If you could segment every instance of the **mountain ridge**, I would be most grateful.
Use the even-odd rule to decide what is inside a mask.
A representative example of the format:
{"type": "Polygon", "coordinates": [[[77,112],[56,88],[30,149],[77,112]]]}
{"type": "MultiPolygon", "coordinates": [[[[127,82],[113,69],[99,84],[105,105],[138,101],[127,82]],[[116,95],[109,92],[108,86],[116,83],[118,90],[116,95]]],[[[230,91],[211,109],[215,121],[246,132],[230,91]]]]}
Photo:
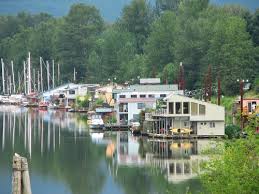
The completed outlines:
{"type": "MultiPolygon", "coordinates": [[[[83,3],[96,6],[100,11],[105,20],[110,22],[114,21],[119,17],[124,6],[130,3],[132,0],[116,0],[116,3],[111,3],[111,1],[103,0],[43,0],[45,1],[39,0],[0,0],[0,15],[13,15],[18,13],[22,11],[29,12],[34,14],[42,12],[48,13],[54,16],[59,17],[63,16],[67,14],[71,5],[75,3],[83,3]]],[[[242,6],[246,7],[251,10],[254,10],[259,7],[259,1],[255,0],[211,0],[211,3],[220,5],[229,4],[238,4],[242,6]]],[[[149,0],[152,5],[156,0],[149,0]]]]}

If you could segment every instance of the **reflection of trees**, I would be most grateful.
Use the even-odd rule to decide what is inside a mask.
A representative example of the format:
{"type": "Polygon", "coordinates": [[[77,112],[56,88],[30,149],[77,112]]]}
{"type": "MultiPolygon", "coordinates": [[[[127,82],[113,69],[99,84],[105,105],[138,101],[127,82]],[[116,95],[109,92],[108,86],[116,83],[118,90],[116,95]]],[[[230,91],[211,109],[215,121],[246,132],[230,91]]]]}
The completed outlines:
{"type": "MultiPolygon", "coordinates": [[[[57,180],[65,182],[71,190],[73,194],[85,194],[100,193],[105,181],[105,172],[101,165],[101,161],[105,154],[105,149],[92,143],[90,139],[82,138],[73,138],[74,133],[62,131],[62,135],[60,140],[60,149],[56,139],[55,149],[52,141],[48,151],[47,138],[47,124],[44,122],[44,147],[42,155],[39,135],[39,129],[34,128],[32,132],[32,159],[24,148],[24,135],[23,128],[19,137],[18,126],[16,126],[15,145],[13,151],[12,146],[12,131],[5,134],[6,141],[4,150],[1,155],[4,155],[1,158],[0,169],[4,169],[8,168],[11,177],[11,162],[14,152],[19,153],[29,159],[30,171],[34,174],[39,174],[44,177],[50,176],[57,180]]],[[[53,130],[51,125],[51,140],[53,140],[53,130]]],[[[58,130],[55,131],[56,138],[58,137],[58,130]]],[[[2,138],[2,132],[0,132],[0,138],[2,138]]]]}

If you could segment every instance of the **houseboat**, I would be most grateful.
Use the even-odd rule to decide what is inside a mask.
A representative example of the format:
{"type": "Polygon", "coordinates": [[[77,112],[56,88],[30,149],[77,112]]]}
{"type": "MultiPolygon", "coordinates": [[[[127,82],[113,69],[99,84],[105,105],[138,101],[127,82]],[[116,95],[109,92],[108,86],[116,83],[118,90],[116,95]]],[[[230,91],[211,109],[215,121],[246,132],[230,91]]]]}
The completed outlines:
{"type": "Polygon", "coordinates": [[[147,131],[148,135],[154,137],[170,138],[177,137],[206,137],[225,136],[225,111],[224,107],[213,104],[195,99],[179,95],[172,94],[165,98],[164,97],[165,108],[158,109],[151,113],[146,113],[145,120],[152,123],[152,128],[147,131]]]}

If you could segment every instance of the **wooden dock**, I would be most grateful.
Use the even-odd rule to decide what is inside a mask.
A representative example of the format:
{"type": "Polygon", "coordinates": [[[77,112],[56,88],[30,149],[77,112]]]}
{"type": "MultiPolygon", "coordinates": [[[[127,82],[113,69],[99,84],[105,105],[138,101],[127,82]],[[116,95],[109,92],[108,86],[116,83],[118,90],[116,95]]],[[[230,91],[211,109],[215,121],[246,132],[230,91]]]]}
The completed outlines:
{"type": "Polygon", "coordinates": [[[161,134],[147,133],[147,136],[150,138],[165,139],[200,139],[207,138],[205,139],[211,138],[215,139],[216,138],[224,138],[224,136],[214,136],[216,135],[211,136],[205,135],[207,136],[200,136],[195,134],[187,135],[175,135],[165,134],[161,134]]]}
{"type": "Polygon", "coordinates": [[[127,131],[131,128],[130,127],[129,125],[125,125],[111,124],[105,124],[105,130],[108,131],[127,131]]]}

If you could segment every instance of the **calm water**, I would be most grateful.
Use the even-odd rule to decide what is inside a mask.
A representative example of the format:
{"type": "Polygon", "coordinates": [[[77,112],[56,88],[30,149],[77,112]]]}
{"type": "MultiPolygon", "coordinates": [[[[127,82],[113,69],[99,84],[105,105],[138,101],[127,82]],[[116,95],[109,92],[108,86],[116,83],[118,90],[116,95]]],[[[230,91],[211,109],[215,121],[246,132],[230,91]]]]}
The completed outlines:
{"type": "Polygon", "coordinates": [[[11,172],[12,157],[15,152],[28,158],[29,164],[32,188],[33,193],[38,194],[144,194],[185,193],[190,190],[193,193],[199,193],[202,189],[200,182],[196,177],[196,173],[200,170],[199,165],[206,158],[199,153],[211,143],[207,140],[189,141],[159,141],[143,139],[134,137],[128,132],[108,133],[90,133],[86,125],[86,120],[84,115],[54,111],[49,112],[0,106],[0,113],[0,194],[6,194],[11,193],[11,172]]]}

